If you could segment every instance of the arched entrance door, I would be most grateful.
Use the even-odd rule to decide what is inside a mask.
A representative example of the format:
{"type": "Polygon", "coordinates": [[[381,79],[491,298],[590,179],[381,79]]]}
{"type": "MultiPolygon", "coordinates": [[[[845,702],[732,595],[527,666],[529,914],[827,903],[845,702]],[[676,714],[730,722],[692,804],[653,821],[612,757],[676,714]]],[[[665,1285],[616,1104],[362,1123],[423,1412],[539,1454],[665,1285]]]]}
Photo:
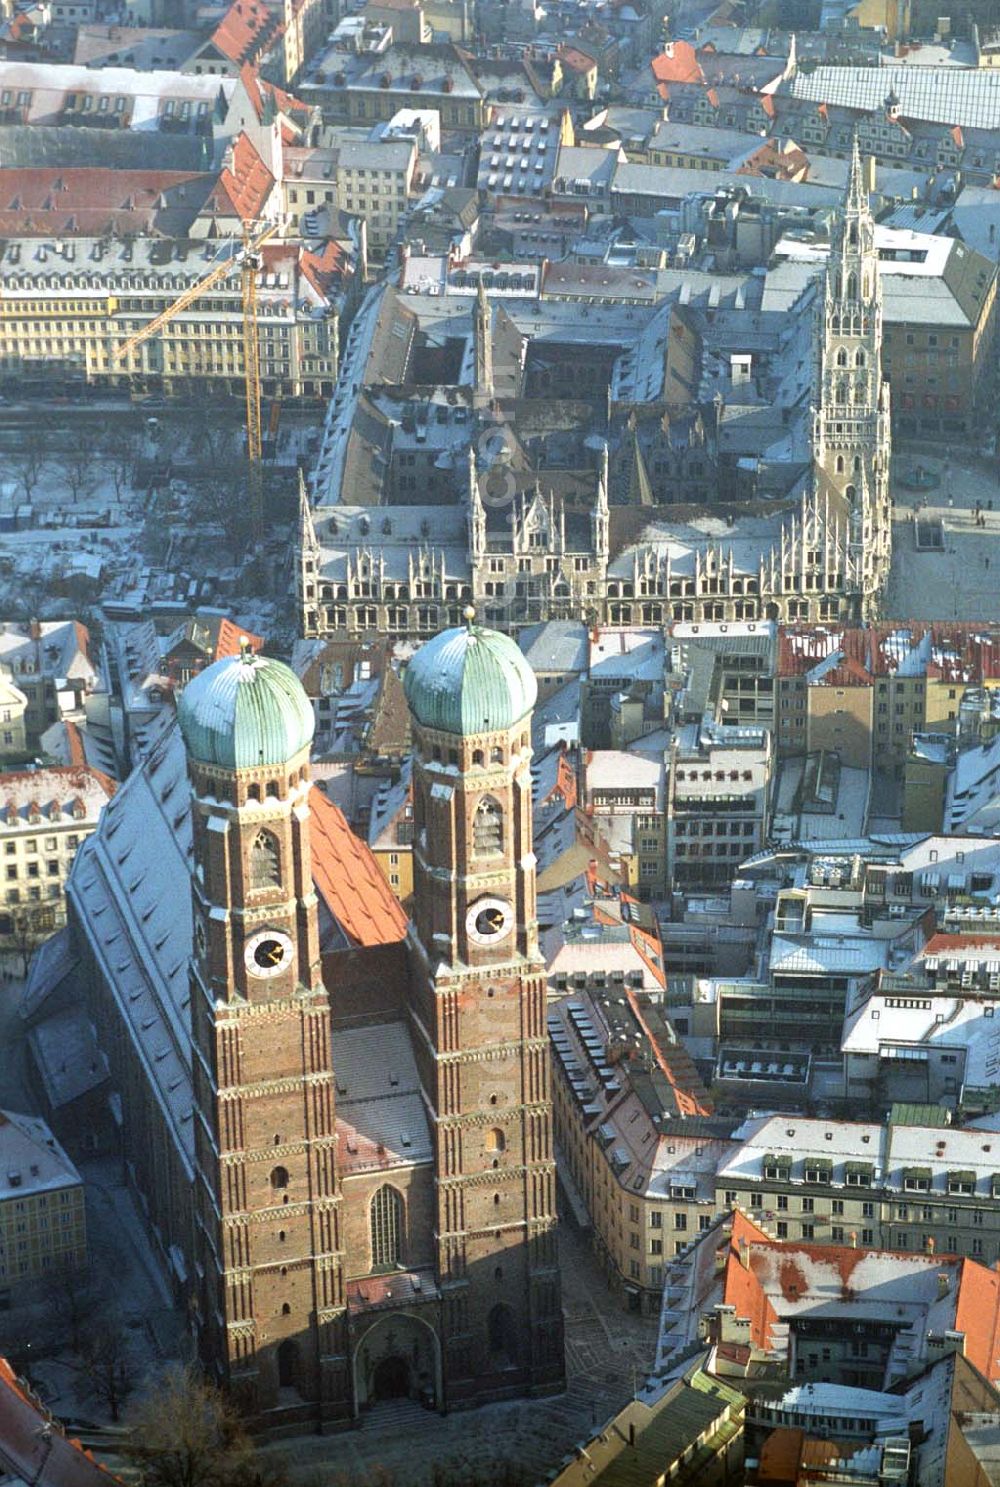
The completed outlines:
{"type": "Polygon", "coordinates": [[[277,1352],[278,1380],[278,1388],[297,1388],[298,1350],[297,1343],[287,1338],[280,1345],[277,1352]]]}
{"type": "Polygon", "coordinates": [[[516,1368],[518,1363],[518,1339],[516,1321],[510,1308],[502,1304],[497,1304],[491,1309],[487,1320],[488,1346],[492,1368],[499,1371],[516,1368]]]}
{"type": "Polygon", "coordinates": [[[411,1390],[411,1373],[410,1366],[406,1359],[398,1355],[383,1358],[376,1366],[373,1377],[372,1390],[374,1402],[409,1397],[411,1390]]]}

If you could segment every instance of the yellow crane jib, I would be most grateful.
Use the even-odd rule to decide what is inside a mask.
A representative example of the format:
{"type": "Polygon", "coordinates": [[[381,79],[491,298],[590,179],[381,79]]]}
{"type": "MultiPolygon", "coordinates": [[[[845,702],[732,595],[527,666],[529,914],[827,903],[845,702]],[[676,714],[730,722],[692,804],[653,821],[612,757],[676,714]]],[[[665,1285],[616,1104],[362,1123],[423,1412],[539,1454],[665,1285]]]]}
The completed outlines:
{"type": "Polygon", "coordinates": [[[260,380],[257,317],[257,279],[263,263],[260,248],[277,232],[277,223],[255,230],[255,223],[244,224],[243,237],[238,250],[215,266],[199,281],[185,290],[160,313],[110,351],[111,361],[123,361],[131,351],[155,335],[216,284],[236,271],[240,272],[242,307],[242,333],[246,406],[246,432],[251,514],[254,536],[258,541],[263,533],[263,500],[260,380]]]}

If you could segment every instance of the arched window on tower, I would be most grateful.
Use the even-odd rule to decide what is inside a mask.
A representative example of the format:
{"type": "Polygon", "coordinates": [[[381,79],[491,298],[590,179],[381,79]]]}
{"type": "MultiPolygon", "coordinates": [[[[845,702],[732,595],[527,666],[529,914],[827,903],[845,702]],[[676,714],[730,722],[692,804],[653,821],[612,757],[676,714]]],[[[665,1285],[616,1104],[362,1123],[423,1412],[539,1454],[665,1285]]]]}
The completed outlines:
{"type": "Polygon", "coordinates": [[[265,830],[260,830],[252,845],[250,855],[250,885],[252,889],[261,889],[280,885],[280,862],[277,842],[273,834],[265,830]]]}
{"type": "Polygon", "coordinates": [[[859,368],[864,368],[866,365],[866,355],[863,349],[859,348],[856,352],[855,361],[855,365],[859,368]]]}
{"type": "Polygon", "coordinates": [[[858,285],[857,275],[853,272],[848,275],[846,291],[847,299],[857,299],[858,285]]]}
{"type": "Polygon", "coordinates": [[[842,347],[837,351],[836,358],[836,365],[839,367],[847,367],[847,351],[842,347]]]}
{"type": "Polygon", "coordinates": [[[858,244],[858,230],[856,222],[852,222],[849,227],[848,236],[848,240],[849,246],[857,248],[858,244]]]}
{"type": "Polygon", "coordinates": [[[377,1190],[371,1201],[370,1214],[372,1270],[392,1269],[401,1262],[405,1211],[403,1199],[399,1192],[388,1183],[377,1190]]]}
{"type": "Polygon", "coordinates": [[[503,827],[502,810],[497,800],[490,796],[484,796],[477,806],[473,826],[473,844],[476,855],[488,855],[500,853],[503,849],[503,827]]]}
{"type": "Polygon", "coordinates": [[[836,473],[844,473],[844,455],[836,455],[836,473]]]}

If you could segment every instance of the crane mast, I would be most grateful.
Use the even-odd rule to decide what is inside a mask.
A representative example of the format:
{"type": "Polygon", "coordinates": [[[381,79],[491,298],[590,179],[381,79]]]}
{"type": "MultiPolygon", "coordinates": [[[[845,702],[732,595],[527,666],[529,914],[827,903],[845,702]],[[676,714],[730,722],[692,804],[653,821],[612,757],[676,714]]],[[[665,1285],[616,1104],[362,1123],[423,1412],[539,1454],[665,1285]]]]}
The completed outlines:
{"type": "Polygon", "coordinates": [[[263,482],[259,342],[257,312],[257,282],[262,263],[261,247],[278,231],[274,223],[255,233],[253,224],[245,223],[240,251],[216,266],[198,282],[187,289],[160,313],[111,352],[112,360],[123,360],[133,350],[154,336],[211,288],[238,269],[240,273],[242,335],[249,498],[252,530],[255,543],[263,537],[263,482]]]}

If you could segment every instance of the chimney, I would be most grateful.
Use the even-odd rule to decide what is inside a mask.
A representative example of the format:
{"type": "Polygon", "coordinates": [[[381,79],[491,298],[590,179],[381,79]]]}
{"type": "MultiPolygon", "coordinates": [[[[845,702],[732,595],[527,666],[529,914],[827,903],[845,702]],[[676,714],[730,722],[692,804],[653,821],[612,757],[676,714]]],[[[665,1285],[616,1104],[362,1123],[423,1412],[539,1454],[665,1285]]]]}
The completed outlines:
{"type": "Polygon", "coordinates": [[[857,1232],[852,1230],[849,1234],[849,1240],[851,1248],[857,1248],[858,1237],[857,1232]]]}
{"type": "Polygon", "coordinates": [[[749,1250],[749,1243],[745,1238],[741,1237],[739,1241],[739,1257],[741,1263],[748,1271],[750,1267],[749,1250]]]}
{"type": "Polygon", "coordinates": [[[927,1252],[930,1254],[934,1254],[936,1245],[935,1239],[933,1235],[930,1235],[927,1240],[927,1252]]]}
{"type": "Polygon", "coordinates": [[[937,1278],[938,1292],[938,1300],[942,1299],[948,1295],[950,1287],[950,1280],[949,1273],[943,1270],[938,1272],[937,1278]]]}
{"type": "Polygon", "coordinates": [[[29,637],[33,640],[38,642],[42,636],[41,622],[36,618],[29,620],[29,637]]]}

